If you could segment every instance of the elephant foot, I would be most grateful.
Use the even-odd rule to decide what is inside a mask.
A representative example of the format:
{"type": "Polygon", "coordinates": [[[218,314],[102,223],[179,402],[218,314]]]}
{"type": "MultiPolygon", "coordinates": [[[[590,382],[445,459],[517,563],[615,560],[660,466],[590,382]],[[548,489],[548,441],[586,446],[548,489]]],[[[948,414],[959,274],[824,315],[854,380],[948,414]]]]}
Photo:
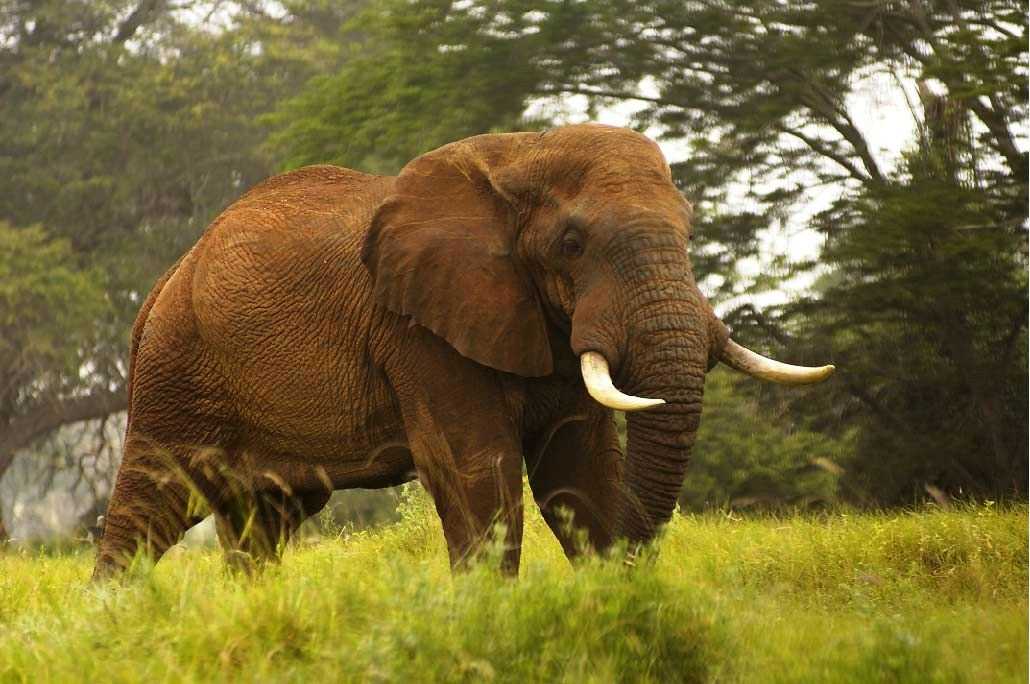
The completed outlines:
{"type": "Polygon", "coordinates": [[[254,558],[251,554],[241,550],[235,549],[224,551],[224,559],[226,566],[232,574],[241,574],[250,577],[254,576],[263,564],[254,558]]]}

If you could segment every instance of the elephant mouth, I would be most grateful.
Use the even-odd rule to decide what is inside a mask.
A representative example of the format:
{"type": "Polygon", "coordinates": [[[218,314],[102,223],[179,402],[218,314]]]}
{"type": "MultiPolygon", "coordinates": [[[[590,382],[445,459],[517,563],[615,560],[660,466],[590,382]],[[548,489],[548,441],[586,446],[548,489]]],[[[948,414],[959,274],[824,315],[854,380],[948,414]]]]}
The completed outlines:
{"type": "MultiPolygon", "coordinates": [[[[787,385],[802,385],[820,382],[829,377],[835,370],[835,365],[826,365],[819,367],[798,366],[784,363],[763,356],[735,342],[728,338],[726,343],[717,355],[718,360],[736,370],[756,378],[787,385]]],[[[606,358],[598,351],[586,351],[580,356],[582,376],[589,394],[601,404],[611,409],[629,412],[644,410],[667,403],[665,399],[640,397],[623,393],[614,386],[606,358]]]]}

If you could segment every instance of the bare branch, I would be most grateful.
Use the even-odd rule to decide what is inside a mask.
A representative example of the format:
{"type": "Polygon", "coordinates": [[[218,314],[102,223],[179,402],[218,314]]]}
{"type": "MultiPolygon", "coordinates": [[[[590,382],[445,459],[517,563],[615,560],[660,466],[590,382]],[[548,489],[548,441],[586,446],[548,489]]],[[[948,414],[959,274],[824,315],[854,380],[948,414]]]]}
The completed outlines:
{"type": "Polygon", "coordinates": [[[56,400],[42,405],[26,415],[18,416],[5,426],[3,434],[0,434],[0,474],[6,471],[10,464],[16,451],[27,446],[37,439],[65,424],[106,416],[126,408],[126,393],[123,388],[115,391],[97,390],[89,395],[56,400]]]}
{"type": "Polygon", "coordinates": [[[624,100],[636,100],[671,105],[676,103],[657,97],[651,97],[628,91],[620,91],[600,90],[576,86],[562,85],[554,88],[539,88],[534,90],[532,94],[537,95],[556,95],[575,94],[624,100]]]}
{"type": "Polygon", "coordinates": [[[803,141],[812,151],[833,161],[848,171],[849,176],[866,184],[872,180],[870,176],[864,173],[848,158],[831,149],[823,142],[809,136],[798,130],[785,126],[778,126],[777,130],[803,141]]]}
{"type": "Polygon", "coordinates": [[[140,0],[139,4],[119,25],[113,43],[120,44],[132,38],[142,26],[155,19],[160,10],[164,8],[165,0],[140,0]]]}
{"type": "Polygon", "coordinates": [[[864,166],[867,173],[865,180],[883,183],[885,179],[874,157],[864,136],[857,128],[849,113],[833,94],[798,70],[792,69],[791,73],[808,88],[808,92],[802,94],[802,102],[821,117],[824,121],[838,132],[852,147],[864,166]]]}

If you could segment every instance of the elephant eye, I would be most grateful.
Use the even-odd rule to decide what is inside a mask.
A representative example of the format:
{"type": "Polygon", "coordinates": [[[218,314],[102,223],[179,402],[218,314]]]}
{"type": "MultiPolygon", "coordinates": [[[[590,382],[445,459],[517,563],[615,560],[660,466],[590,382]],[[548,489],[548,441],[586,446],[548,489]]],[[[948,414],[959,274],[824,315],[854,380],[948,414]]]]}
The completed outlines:
{"type": "Polygon", "coordinates": [[[569,232],[562,238],[561,247],[561,254],[567,258],[574,258],[580,256],[583,252],[583,246],[579,237],[573,232],[569,232]]]}

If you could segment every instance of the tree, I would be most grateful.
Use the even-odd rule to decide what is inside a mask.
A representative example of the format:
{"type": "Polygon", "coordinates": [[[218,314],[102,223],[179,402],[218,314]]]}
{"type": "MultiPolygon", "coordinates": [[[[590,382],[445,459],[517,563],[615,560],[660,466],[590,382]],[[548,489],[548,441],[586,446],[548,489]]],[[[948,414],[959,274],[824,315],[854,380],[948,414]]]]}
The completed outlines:
{"type": "Polygon", "coordinates": [[[819,297],[807,297],[781,311],[783,325],[796,324],[798,336],[832,348],[848,374],[834,387],[816,390],[817,403],[846,407],[847,424],[859,427],[858,456],[847,479],[857,488],[877,492],[880,502],[905,503],[921,496],[928,485],[952,494],[985,498],[1026,497],[1027,474],[1026,432],[1027,428],[1027,266],[1023,228],[1024,197],[1013,196],[1011,185],[986,183],[979,174],[963,179],[957,159],[970,153],[968,138],[945,141],[928,132],[907,158],[902,177],[838,203],[817,220],[827,239],[824,257],[834,268],[818,287],[819,297]]]}
{"type": "Polygon", "coordinates": [[[1026,205],[1028,157],[1015,127],[1027,117],[1027,27],[1022,7],[1008,0],[843,0],[791,3],[771,0],[731,3],[718,0],[610,0],[588,3],[558,3],[524,0],[424,1],[378,3],[352,24],[366,39],[337,74],[313,81],[276,115],[276,150],[290,165],[327,160],[393,170],[408,157],[457,137],[509,126],[543,98],[586,97],[589,110],[617,102],[636,103],[633,124],[685,144],[690,153],[673,164],[674,177],[701,214],[694,251],[696,271],[726,277],[715,296],[736,305],[728,317],[737,335],[759,347],[780,346],[801,361],[830,353],[843,369],[827,390],[806,393],[809,425],[832,433],[861,428],[849,483],[888,504],[909,501],[928,485],[977,496],[1025,496],[1026,205]],[[786,224],[788,212],[809,202],[813,186],[835,191],[837,202],[815,222],[826,237],[826,250],[816,263],[794,263],[750,281],[732,275],[735,261],[758,254],[760,230],[786,224]],[[910,108],[920,133],[900,166],[876,151],[853,104],[857,88],[875,78],[924,97],[910,108]],[[738,299],[804,272],[821,278],[813,294],[788,307],[762,311],[738,299]],[[808,335],[818,344],[797,346],[808,335]],[[906,440],[881,438],[892,431],[906,440]]]}
{"type": "Polygon", "coordinates": [[[68,331],[88,331],[91,323],[104,315],[109,307],[104,295],[102,273],[78,268],[68,240],[51,239],[38,226],[17,230],[0,221],[0,399],[0,416],[7,417],[0,438],[0,474],[9,467],[16,448],[55,429],[69,419],[81,420],[115,410],[125,401],[121,391],[83,381],[80,372],[84,357],[97,340],[86,332],[80,337],[69,337],[68,331]],[[23,410],[26,405],[34,408],[28,412],[23,410]]]}
{"type": "Polygon", "coordinates": [[[449,3],[375,2],[346,25],[356,40],[346,48],[341,68],[312,78],[297,97],[286,101],[267,120],[276,130],[269,141],[287,169],[314,163],[335,163],[371,172],[396,173],[409,158],[451,141],[493,129],[525,128],[536,123],[522,119],[527,91],[531,90],[537,76],[528,52],[533,46],[491,35],[494,16],[472,12],[462,14],[463,22],[449,21],[454,10],[449,3]]]}
{"type": "Polygon", "coordinates": [[[0,477],[16,453],[66,423],[101,417],[124,409],[128,335],[136,310],[155,279],[193,243],[217,212],[276,168],[263,145],[268,130],[258,119],[322,65],[334,65],[331,55],[339,51],[330,28],[311,24],[337,15],[313,3],[298,3],[298,13],[263,14],[264,4],[254,9],[202,1],[170,3],[164,0],[40,1],[0,0],[0,234],[3,268],[17,276],[0,282],[3,325],[0,357],[0,477]],[[223,25],[197,23],[196,17],[217,12],[228,16],[223,25]]]}
{"type": "Polygon", "coordinates": [[[715,507],[728,507],[750,509],[804,508],[829,505],[838,500],[839,479],[844,470],[841,464],[850,462],[853,448],[847,435],[838,440],[804,428],[796,419],[793,410],[771,410],[769,405],[762,406],[752,395],[753,381],[720,369],[710,373],[706,381],[704,414],[680,502],[686,508],[697,511],[715,507]]]}

